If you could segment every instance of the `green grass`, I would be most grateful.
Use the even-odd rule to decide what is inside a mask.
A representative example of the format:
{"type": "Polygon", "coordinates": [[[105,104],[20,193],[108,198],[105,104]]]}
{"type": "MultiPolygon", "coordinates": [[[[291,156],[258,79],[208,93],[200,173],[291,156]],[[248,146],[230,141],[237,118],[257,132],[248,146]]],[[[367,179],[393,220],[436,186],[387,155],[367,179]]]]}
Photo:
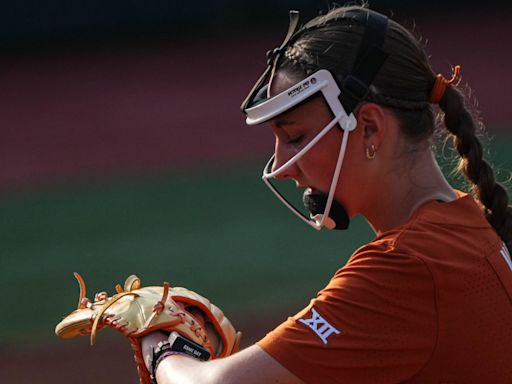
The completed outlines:
{"type": "MultiPolygon", "coordinates": [[[[306,305],[357,247],[374,236],[362,219],[353,220],[349,232],[327,231],[316,232],[295,218],[260,181],[260,166],[245,165],[191,172],[178,172],[129,180],[113,180],[109,182],[24,190],[0,195],[0,288],[3,298],[0,320],[0,341],[4,344],[16,341],[53,338],[53,329],[63,316],[75,307],[78,296],[78,287],[72,275],[73,270],[80,272],[88,284],[89,298],[97,291],[113,292],[115,283],[122,283],[129,274],[136,273],[141,277],[144,285],[159,284],[165,280],[174,285],[185,286],[204,294],[228,313],[247,313],[306,305]]],[[[495,140],[490,152],[493,163],[504,170],[511,168],[511,137],[501,136],[495,140]]],[[[508,171],[502,171],[499,177],[503,181],[509,177],[508,171]]]]}
{"type": "Polygon", "coordinates": [[[99,291],[105,290],[112,293],[115,283],[122,283],[129,274],[136,273],[142,278],[143,284],[159,284],[165,280],[174,285],[183,285],[204,294],[229,313],[306,304],[359,244],[372,236],[360,219],[356,221],[350,234],[327,232],[316,233],[293,216],[276,200],[259,179],[260,167],[197,172],[192,177],[179,173],[100,185],[71,186],[7,196],[0,201],[0,241],[3,250],[0,264],[2,291],[9,294],[4,299],[4,310],[0,318],[1,342],[9,342],[19,339],[51,337],[54,327],[63,315],[75,308],[79,289],[71,273],[78,270],[85,278],[90,296],[99,291]]]}

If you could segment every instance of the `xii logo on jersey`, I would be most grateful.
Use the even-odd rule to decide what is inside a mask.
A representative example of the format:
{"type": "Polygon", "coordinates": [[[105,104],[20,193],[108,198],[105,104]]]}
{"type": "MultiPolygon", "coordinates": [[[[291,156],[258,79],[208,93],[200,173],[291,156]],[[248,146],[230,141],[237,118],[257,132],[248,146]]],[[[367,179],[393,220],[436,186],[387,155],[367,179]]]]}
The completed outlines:
{"type": "Polygon", "coordinates": [[[322,340],[323,344],[327,344],[328,340],[326,339],[333,334],[338,334],[342,333],[330,324],[312,307],[311,309],[312,317],[309,319],[299,319],[298,321],[304,324],[314,331],[317,336],[322,340]]]}

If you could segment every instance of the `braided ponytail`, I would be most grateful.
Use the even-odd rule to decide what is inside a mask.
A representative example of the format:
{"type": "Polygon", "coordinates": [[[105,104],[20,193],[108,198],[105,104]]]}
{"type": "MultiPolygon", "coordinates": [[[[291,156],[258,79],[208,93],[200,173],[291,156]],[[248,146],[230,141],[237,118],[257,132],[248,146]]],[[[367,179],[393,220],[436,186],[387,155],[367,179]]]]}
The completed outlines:
{"type": "MultiPolygon", "coordinates": [[[[456,78],[449,81],[443,81],[443,86],[433,99],[434,74],[428,62],[428,58],[421,43],[405,28],[390,19],[383,47],[389,55],[373,82],[366,100],[380,104],[392,110],[400,123],[401,132],[413,143],[428,143],[434,132],[435,122],[433,104],[438,104],[444,112],[444,122],[448,130],[454,137],[454,145],[460,155],[459,170],[471,182],[473,195],[482,203],[488,221],[503,240],[512,254],[512,207],[508,207],[509,201],[507,192],[503,186],[496,182],[494,173],[488,162],[484,159],[482,146],[476,134],[477,124],[465,106],[464,96],[455,88],[449,86],[456,78]]],[[[366,12],[366,5],[361,6],[346,6],[332,9],[328,14],[313,19],[298,31],[276,63],[276,68],[298,79],[311,74],[320,68],[330,70],[340,82],[349,73],[354,64],[364,29],[349,13],[366,12]]]]}
{"type": "Polygon", "coordinates": [[[506,189],[496,181],[494,173],[490,165],[483,157],[482,145],[476,134],[476,122],[465,106],[465,98],[455,87],[448,87],[439,103],[440,107],[444,113],[444,124],[453,137],[454,146],[459,154],[460,158],[458,167],[458,171],[464,174],[472,185],[472,191],[474,195],[484,206],[484,212],[489,222],[505,243],[508,249],[512,252],[512,207],[508,205],[509,201],[506,189]]]}

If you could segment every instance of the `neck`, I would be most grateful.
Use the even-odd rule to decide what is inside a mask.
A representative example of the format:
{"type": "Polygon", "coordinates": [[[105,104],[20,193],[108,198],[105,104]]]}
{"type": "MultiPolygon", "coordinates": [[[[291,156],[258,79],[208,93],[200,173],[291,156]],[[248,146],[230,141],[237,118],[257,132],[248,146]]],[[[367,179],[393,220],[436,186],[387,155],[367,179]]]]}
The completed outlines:
{"type": "Polygon", "coordinates": [[[374,188],[375,193],[365,200],[371,202],[361,212],[378,235],[408,222],[417,209],[426,203],[435,200],[445,202],[456,200],[456,196],[453,190],[446,180],[438,166],[433,154],[430,149],[415,154],[413,159],[406,161],[401,160],[400,167],[399,171],[395,168],[386,179],[386,185],[374,188]],[[385,195],[379,191],[386,191],[385,195]]]}

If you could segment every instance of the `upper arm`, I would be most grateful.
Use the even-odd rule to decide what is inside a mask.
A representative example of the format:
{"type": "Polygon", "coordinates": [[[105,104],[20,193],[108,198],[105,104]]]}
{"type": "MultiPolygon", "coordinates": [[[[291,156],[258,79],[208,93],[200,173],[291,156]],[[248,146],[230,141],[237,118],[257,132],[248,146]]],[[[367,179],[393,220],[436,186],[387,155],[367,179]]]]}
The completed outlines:
{"type": "Polygon", "coordinates": [[[323,383],[377,382],[388,383],[403,382],[421,370],[431,356],[437,340],[437,316],[434,285],[430,272],[423,262],[414,257],[396,251],[392,254],[372,251],[371,249],[352,259],[311,302],[309,306],[279,326],[257,344],[306,382],[323,383]]]}
{"type": "Polygon", "coordinates": [[[158,384],[172,384],[176,383],[183,384],[194,383],[217,384],[237,384],[241,383],[248,384],[304,384],[304,382],[294,375],[257,345],[253,345],[231,356],[221,359],[205,362],[201,362],[187,357],[173,356],[162,361],[157,371],[158,384]]]}

